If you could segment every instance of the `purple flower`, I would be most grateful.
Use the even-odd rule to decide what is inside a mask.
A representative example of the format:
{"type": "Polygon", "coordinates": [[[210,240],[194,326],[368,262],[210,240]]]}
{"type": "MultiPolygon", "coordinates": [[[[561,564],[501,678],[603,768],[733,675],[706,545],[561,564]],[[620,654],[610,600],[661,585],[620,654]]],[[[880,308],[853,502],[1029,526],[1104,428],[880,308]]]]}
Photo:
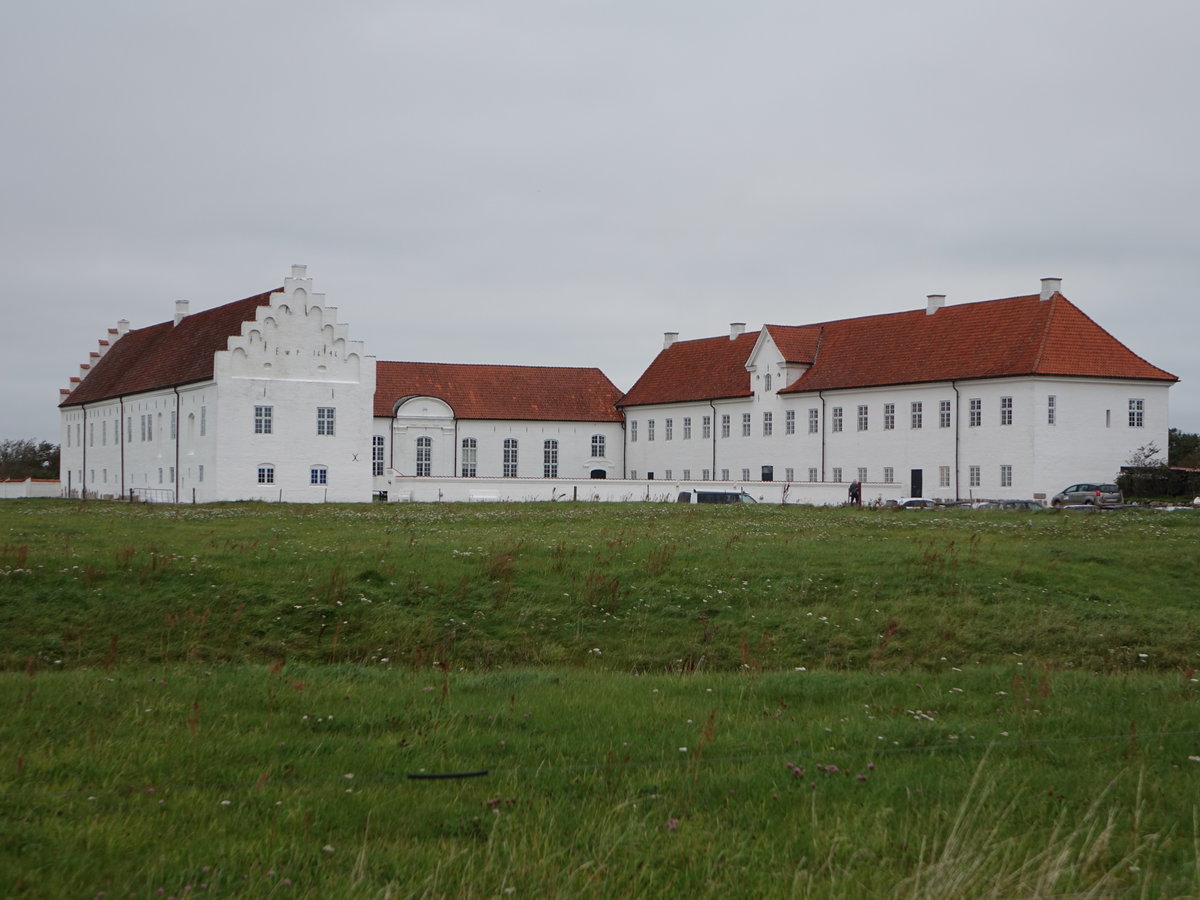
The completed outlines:
{"type": "Polygon", "coordinates": [[[668,819],[665,825],[666,829],[670,831],[674,831],[677,830],[680,824],[680,818],[673,817],[668,819]]]}

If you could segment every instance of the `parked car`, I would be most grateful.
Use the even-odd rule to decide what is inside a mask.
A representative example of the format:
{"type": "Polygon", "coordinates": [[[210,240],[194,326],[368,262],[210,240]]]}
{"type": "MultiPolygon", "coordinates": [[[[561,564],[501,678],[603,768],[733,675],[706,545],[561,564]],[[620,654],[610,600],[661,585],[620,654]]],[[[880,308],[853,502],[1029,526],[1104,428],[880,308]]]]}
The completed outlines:
{"type": "MultiPolygon", "coordinates": [[[[930,509],[935,508],[939,505],[934,501],[926,498],[919,498],[911,497],[909,498],[903,498],[894,502],[894,507],[902,509],[930,509]]],[[[890,502],[887,504],[892,507],[893,503],[890,502]]]]}
{"type": "Polygon", "coordinates": [[[1123,493],[1117,485],[1112,483],[1080,483],[1069,486],[1054,496],[1051,501],[1052,506],[1057,507],[1076,505],[1084,505],[1101,507],[1122,505],[1124,501],[1123,493]]]}
{"type": "Polygon", "coordinates": [[[1004,500],[999,502],[999,508],[1006,510],[1029,511],[1043,511],[1045,508],[1041,502],[1034,500],[1016,499],[1018,500],[1004,500]]]}
{"type": "Polygon", "coordinates": [[[677,502],[684,503],[711,503],[715,504],[746,503],[750,504],[757,503],[754,497],[744,491],[687,490],[686,490],[680,492],[677,498],[677,502]]]}

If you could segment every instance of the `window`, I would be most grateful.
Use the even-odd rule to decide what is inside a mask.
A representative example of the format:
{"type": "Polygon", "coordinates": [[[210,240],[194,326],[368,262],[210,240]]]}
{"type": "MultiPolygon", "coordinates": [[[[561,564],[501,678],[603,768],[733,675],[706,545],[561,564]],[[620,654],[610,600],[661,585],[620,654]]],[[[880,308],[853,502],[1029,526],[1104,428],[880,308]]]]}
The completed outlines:
{"type": "Polygon", "coordinates": [[[721,471],[721,481],[730,481],[729,469],[724,467],[721,471]]]}
{"type": "Polygon", "coordinates": [[[883,471],[884,473],[884,482],[889,484],[894,483],[894,467],[884,467],[883,471]]]}
{"type": "Polygon", "coordinates": [[[461,477],[468,478],[472,478],[477,476],[477,440],[474,438],[463,438],[461,442],[461,477]]]}
{"type": "Polygon", "coordinates": [[[664,478],[668,480],[673,480],[673,469],[666,469],[664,472],[664,478]]]}
{"type": "MultiPolygon", "coordinates": [[[[558,441],[553,439],[544,440],[543,465],[543,478],[558,478],[558,441]]],[[[652,428],[648,428],[648,432],[652,432],[652,428]]],[[[653,420],[650,420],[652,425],[653,420]]]]}
{"type": "Polygon", "coordinates": [[[842,407],[832,407],[832,413],[831,428],[832,432],[841,432],[843,429],[843,411],[842,407]]]}
{"type": "Polygon", "coordinates": [[[637,470],[632,468],[629,472],[629,478],[633,479],[637,479],[637,470]]]}
{"type": "Polygon", "coordinates": [[[606,453],[606,437],[602,434],[594,434],[591,438],[591,456],[594,458],[603,458],[606,453]]]}
{"type": "Polygon", "coordinates": [[[857,410],[857,431],[868,431],[868,405],[858,405],[857,410]]]}
{"type": "Polygon", "coordinates": [[[670,441],[673,440],[673,418],[666,418],[664,421],[664,440],[670,441]]]}
{"type": "Polygon", "coordinates": [[[147,430],[146,415],[142,414],[139,418],[140,432],[140,438],[143,442],[147,440],[147,430]]]}
{"type": "Polygon", "coordinates": [[[742,437],[748,437],[751,433],[751,413],[742,413],[742,437]]]}
{"type": "Polygon", "coordinates": [[[948,429],[951,425],[951,401],[947,400],[943,400],[939,402],[939,427],[948,429]]]}
{"type": "Polygon", "coordinates": [[[832,470],[832,482],[842,482],[842,469],[839,467],[834,467],[832,470]]]}
{"type": "Polygon", "coordinates": [[[969,487],[979,487],[981,482],[980,473],[981,471],[980,466],[976,465],[968,466],[969,487]]]}
{"type": "Polygon", "coordinates": [[[162,467],[158,467],[158,483],[161,484],[164,482],[164,473],[162,467]]]}
{"type": "Polygon", "coordinates": [[[721,417],[721,438],[730,438],[730,414],[723,414],[721,417]]]}
{"type": "Polygon", "coordinates": [[[884,430],[894,430],[895,426],[895,403],[886,403],[884,406],[884,421],[883,426],[884,430]]]}
{"type": "Polygon", "coordinates": [[[691,473],[690,469],[685,468],[682,472],[682,478],[685,482],[691,480],[691,473]]]}
{"type": "Polygon", "coordinates": [[[1012,465],[1000,465],[1000,487],[1012,487],[1012,465]]]}
{"type": "Polygon", "coordinates": [[[867,474],[867,469],[864,467],[859,467],[857,470],[857,479],[855,479],[861,483],[868,481],[867,474]]]}
{"type": "Polygon", "coordinates": [[[770,392],[772,388],[772,375],[768,373],[764,375],[764,392],[770,392]]]}
{"type": "Polygon", "coordinates": [[[206,436],[206,406],[201,406],[200,410],[199,429],[199,436],[203,437],[206,436]]]}
{"type": "Polygon", "coordinates": [[[310,468],[310,484],[317,485],[323,485],[327,484],[327,468],[324,466],[314,466],[310,468]]]}
{"type": "Polygon", "coordinates": [[[170,413],[169,426],[169,438],[174,441],[177,437],[177,412],[173,409],[170,413]]]}
{"type": "Polygon", "coordinates": [[[432,462],[432,438],[425,436],[416,439],[416,476],[426,477],[431,476],[432,462]]]}
{"type": "Polygon", "coordinates": [[[128,443],[133,441],[133,424],[132,415],[127,418],[127,435],[126,442],[128,443]]]}
{"type": "Polygon", "coordinates": [[[702,439],[711,439],[711,416],[705,415],[702,419],[702,439]]]}
{"type": "Polygon", "coordinates": [[[518,440],[513,438],[504,439],[503,446],[503,461],[502,476],[508,478],[515,478],[518,474],[518,440]]]}
{"type": "Polygon", "coordinates": [[[910,411],[911,417],[911,429],[921,429],[923,424],[923,403],[919,401],[912,402],[910,411]]]}
{"type": "Polygon", "coordinates": [[[198,467],[198,481],[203,483],[204,479],[204,465],[200,464],[198,467]]]}
{"type": "Polygon", "coordinates": [[[785,481],[790,482],[795,481],[794,474],[794,469],[790,467],[785,468],[785,481]]]}
{"type": "Polygon", "coordinates": [[[273,433],[273,406],[254,406],[254,434],[269,434],[273,433]]]}
{"type": "Polygon", "coordinates": [[[1144,399],[1130,399],[1128,403],[1128,423],[1129,427],[1144,427],[1144,399]]]}
{"type": "Polygon", "coordinates": [[[630,422],[630,442],[637,442],[638,438],[638,422],[635,420],[630,422]]]}
{"type": "Polygon", "coordinates": [[[654,419],[647,420],[646,429],[646,440],[652,443],[655,439],[655,427],[656,423],[654,419]]]}
{"type": "Polygon", "coordinates": [[[981,426],[982,418],[982,401],[978,398],[969,399],[969,427],[977,427],[981,426]]]}
{"type": "Polygon", "coordinates": [[[815,408],[810,408],[808,411],[808,432],[813,435],[819,431],[819,410],[815,408]]]}
{"type": "Polygon", "coordinates": [[[317,407],[317,434],[332,436],[335,434],[335,408],[331,407],[317,407]]]}
{"type": "Polygon", "coordinates": [[[790,435],[795,434],[795,427],[796,419],[795,410],[787,410],[785,413],[785,434],[790,435]]]}
{"type": "Polygon", "coordinates": [[[746,481],[750,480],[750,472],[749,468],[743,468],[741,471],[741,480],[746,481]]]}
{"type": "Polygon", "coordinates": [[[939,487],[946,488],[950,487],[950,466],[939,466],[939,487]]]}
{"type": "Polygon", "coordinates": [[[1013,422],[1013,397],[1001,397],[1000,404],[1000,425],[1005,426],[1010,426],[1013,422]]]}
{"type": "Polygon", "coordinates": [[[174,484],[175,480],[175,469],[173,465],[168,468],[168,481],[174,484]]]}
{"type": "Polygon", "coordinates": [[[275,470],[274,466],[268,464],[258,465],[257,474],[257,482],[260,484],[275,484],[275,470]]]}
{"type": "Polygon", "coordinates": [[[818,481],[818,469],[814,467],[810,467],[808,470],[808,481],[814,483],[818,481]]]}
{"type": "Polygon", "coordinates": [[[1056,395],[1049,395],[1047,398],[1047,425],[1056,425],[1056,395]]]}
{"type": "Polygon", "coordinates": [[[89,423],[88,436],[89,434],[89,440],[88,442],[89,446],[94,446],[94,430],[95,432],[94,422],[89,423]]]}
{"type": "Polygon", "coordinates": [[[705,468],[706,469],[702,469],[702,481],[709,481],[710,479],[711,473],[709,469],[705,468]]]}
{"type": "MultiPolygon", "coordinates": [[[[107,419],[102,422],[102,445],[107,446],[107,419]]],[[[172,421],[174,421],[174,413],[172,413],[172,421]]],[[[174,436],[174,432],[172,432],[172,439],[174,436]]]]}
{"type": "Polygon", "coordinates": [[[771,436],[773,432],[773,413],[768,411],[763,413],[762,427],[763,429],[763,436],[771,436]]]}
{"type": "Polygon", "coordinates": [[[682,440],[690,440],[692,435],[691,432],[692,428],[691,423],[691,417],[684,417],[682,421],[682,440]]]}
{"type": "Polygon", "coordinates": [[[372,476],[382,476],[384,473],[384,459],[385,439],[383,435],[374,435],[372,439],[372,476]]]}

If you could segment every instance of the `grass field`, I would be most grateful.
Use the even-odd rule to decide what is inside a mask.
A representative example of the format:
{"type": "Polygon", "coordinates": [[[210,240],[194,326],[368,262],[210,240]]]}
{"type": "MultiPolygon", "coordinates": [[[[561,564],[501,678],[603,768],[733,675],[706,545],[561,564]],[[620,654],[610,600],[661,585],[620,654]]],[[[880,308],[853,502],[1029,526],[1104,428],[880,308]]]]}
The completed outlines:
{"type": "Polygon", "coordinates": [[[445,896],[1184,897],[1200,895],[1200,603],[1194,590],[1200,517],[1185,512],[1084,515],[599,505],[159,507],[23,502],[0,505],[0,749],[0,894],[37,897],[372,897],[445,896]]]}

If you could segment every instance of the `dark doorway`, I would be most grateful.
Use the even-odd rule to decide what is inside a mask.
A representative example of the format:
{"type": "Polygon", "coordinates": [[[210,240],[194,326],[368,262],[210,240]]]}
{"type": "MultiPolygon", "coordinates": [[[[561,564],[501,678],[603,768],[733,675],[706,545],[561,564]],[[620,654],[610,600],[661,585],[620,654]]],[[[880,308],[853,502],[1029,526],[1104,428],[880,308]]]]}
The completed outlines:
{"type": "Polygon", "coordinates": [[[590,475],[590,479],[606,479],[606,470],[602,469],[592,469],[590,475]]]}
{"type": "Polygon", "coordinates": [[[919,469],[911,469],[911,491],[910,496],[915,497],[923,497],[923,470],[919,469]]]}
{"type": "Polygon", "coordinates": [[[767,465],[763,465],[761,471],[761,480],[764,482],[773,482],[773,466],[767,465]]]}

